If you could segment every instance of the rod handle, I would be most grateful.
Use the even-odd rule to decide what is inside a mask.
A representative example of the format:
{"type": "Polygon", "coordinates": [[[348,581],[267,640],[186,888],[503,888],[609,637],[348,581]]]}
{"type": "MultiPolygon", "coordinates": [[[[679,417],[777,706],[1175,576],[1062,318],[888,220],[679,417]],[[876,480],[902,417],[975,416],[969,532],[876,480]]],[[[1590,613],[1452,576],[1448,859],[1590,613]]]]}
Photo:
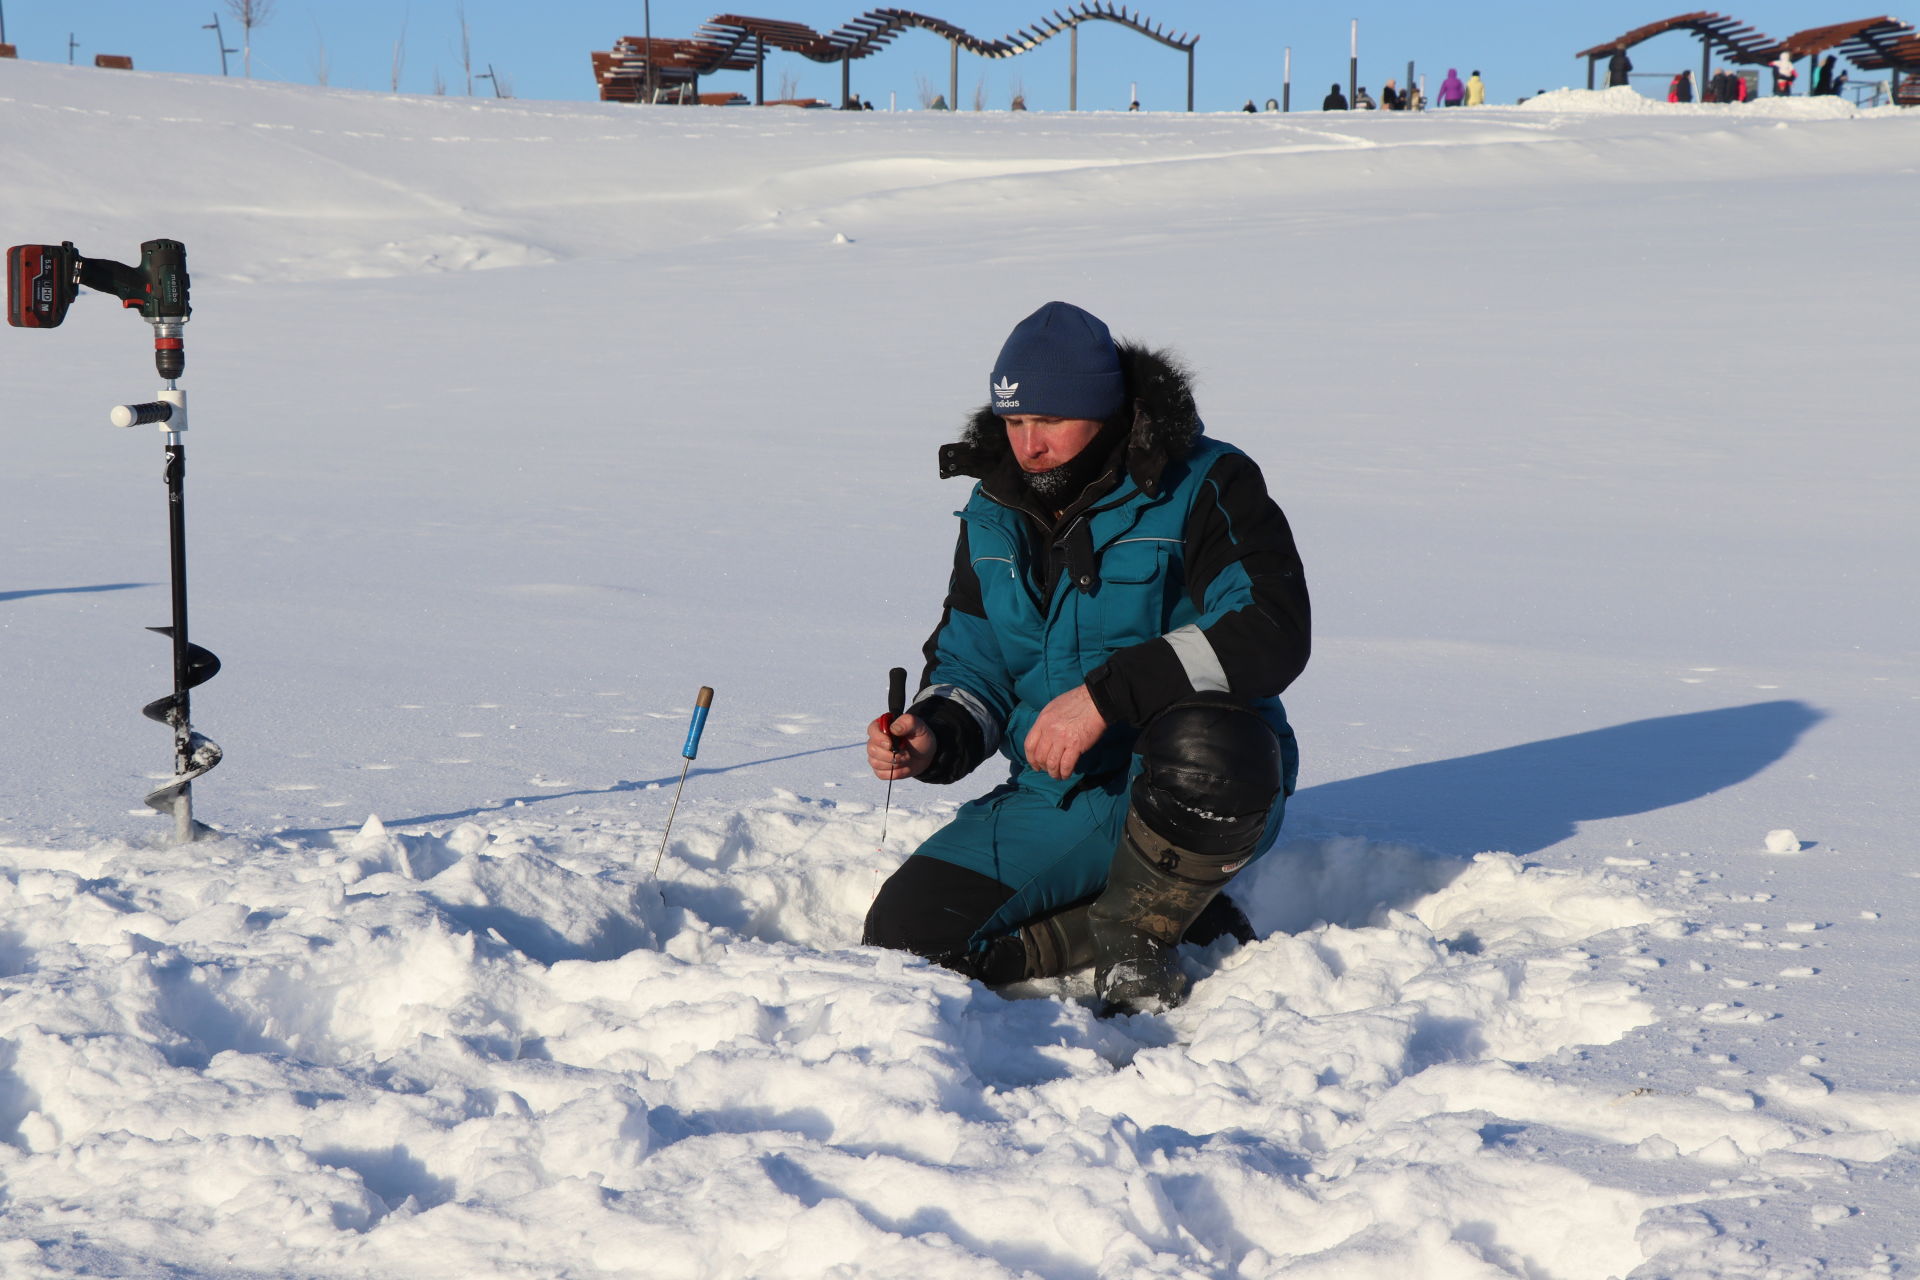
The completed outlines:
{"type": "Polygon", "coordinates": [[[901,666],[889,669],[888,678],[887,713],[882,722],[883,732],[890,732],[891,724],[894,718],[904,712],[906,695],[905,685],[907,673],[901,666]]]}
{"type": "Polygon", "coordinates": [[[711,687],[701,686],[698,692],[687,738],[681,753],[688,761],[696,758],[700,740],[713,699],[714,691],[711,687]]]}

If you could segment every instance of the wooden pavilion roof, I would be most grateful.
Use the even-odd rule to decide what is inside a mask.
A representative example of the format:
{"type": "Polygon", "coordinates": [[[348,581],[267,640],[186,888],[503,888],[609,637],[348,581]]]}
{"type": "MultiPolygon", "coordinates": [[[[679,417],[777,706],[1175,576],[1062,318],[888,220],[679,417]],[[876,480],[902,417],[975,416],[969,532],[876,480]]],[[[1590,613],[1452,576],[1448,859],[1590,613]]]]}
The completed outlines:
{"type": "Polygon", "coordinates": [[[1720,49],[1728,61],[1736,63],[1755,63],[1767,61],[1779,47],[1777,43],[1737,19],[1709,11],[1696,11],[1661,20],[1629,31],[1616,38],[1577,53],[1576,57],[1594,58],[1628,48],[1667,32],[1681,30],[1693,33],[1709,45],[1720,49]]]}
{"type": "Polygon", "coordinates": [[[1776,57],[1782,48],[1796,58],[1816,56],[1836,48],[1858,66],[1867,66],[1847,46],[1857,43],[1862,51],[1870,56],[1897,47],[1904,37],[1910,41],[1915,35],[1913,27],[1889,17],[1883,16],[1811,28],[1791,35],[1773,50],[1776,57]]]}

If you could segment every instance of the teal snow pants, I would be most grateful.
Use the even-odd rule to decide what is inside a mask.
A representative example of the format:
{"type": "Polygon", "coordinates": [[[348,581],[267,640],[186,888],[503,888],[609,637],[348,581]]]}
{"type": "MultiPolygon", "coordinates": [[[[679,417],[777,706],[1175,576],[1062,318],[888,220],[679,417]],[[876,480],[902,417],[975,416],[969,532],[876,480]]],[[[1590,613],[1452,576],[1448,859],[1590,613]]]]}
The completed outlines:
{"type": "MultiPolygon", "coordinates": [[[[923,842],[915,855],[936,858],[991,877],[1013,890],[1013,896],[981,926],[970,941],[975,948],[1026,923],[1096,895],[1103,887],[1128,814],[1130,785],[1141,769],[1141,758],[1135,754],[1129,770],[1102,784],[1065,791],[1045,773],[1021,765],[1007,783],[961,806],[951,823],[923,842]]],[[[1286,787],[1276,799],[1253,857],[1262,856],[1277,840],[1298,768],[1297,744],[1290,730],[1280,733],[1286,787]]]]}

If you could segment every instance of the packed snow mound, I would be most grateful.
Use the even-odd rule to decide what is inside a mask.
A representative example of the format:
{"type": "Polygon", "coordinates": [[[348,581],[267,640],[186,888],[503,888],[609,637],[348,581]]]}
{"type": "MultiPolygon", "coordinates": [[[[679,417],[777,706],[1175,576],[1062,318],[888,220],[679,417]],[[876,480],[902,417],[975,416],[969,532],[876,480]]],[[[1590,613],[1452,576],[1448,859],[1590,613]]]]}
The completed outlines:
{"type": "MultiPolygon", "coordinates": [[[[1737,113],[1739,117],[1817,120],[1849,119],[1867,113],[1848,100],[1837,96],[1787,97],[1762,96],[1745,103],[1671,103],[1645,95],[1628,85],[1595,90],[1564,88],[1532,96],[1514,108],[1525,111],[1591,115],[1708,115],[1737,113]]],[[[1887,112],[1895,108],[1875,109],[1887,112]]]]}

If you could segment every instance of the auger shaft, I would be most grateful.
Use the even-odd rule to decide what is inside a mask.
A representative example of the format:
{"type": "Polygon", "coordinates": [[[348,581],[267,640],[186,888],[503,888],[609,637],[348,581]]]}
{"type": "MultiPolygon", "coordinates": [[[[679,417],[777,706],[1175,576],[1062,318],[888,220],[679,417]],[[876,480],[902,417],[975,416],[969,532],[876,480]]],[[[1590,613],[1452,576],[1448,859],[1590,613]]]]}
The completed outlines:
{"type": "Polygon", "coordinates": [[[171,728],[174,735],[174,776],[147,795],[146,802],[155,809],[174,816],[176,842],[193,842],[209,830],[193,818],[191,783],[219,763],[222,753],[218,745],[192,729],[190,690],[217,674],[220,664],[215,654],[191,642],[189,633],[185,517],[186,452],[183,435],[187,425],[186,396],[171,383],[154,403],[116,407],[109,420],[120,426],[160,424],[166,432],[163,468],[168,508],[171,621],[169,626],[148,628],[172,640],[173,693],[146,705],[142,714],[171,728]]]}
{"type": "MultiPolygon", "coordinates": [[[[194,686],[188,625],[188,606],[184,490],[187,451],[179,431],[168,432],[165,449],[164,477],[167,489],[171,599],[171,637],[173,653],[174,703],[170,720],[174,732],[176,777],[189,775],[193,752],[189,690],[194,686]]],[[[177,842],[188,842],[197,837],[192,810],[191,780],[182,782],[173,804],[177,842]]]]}

